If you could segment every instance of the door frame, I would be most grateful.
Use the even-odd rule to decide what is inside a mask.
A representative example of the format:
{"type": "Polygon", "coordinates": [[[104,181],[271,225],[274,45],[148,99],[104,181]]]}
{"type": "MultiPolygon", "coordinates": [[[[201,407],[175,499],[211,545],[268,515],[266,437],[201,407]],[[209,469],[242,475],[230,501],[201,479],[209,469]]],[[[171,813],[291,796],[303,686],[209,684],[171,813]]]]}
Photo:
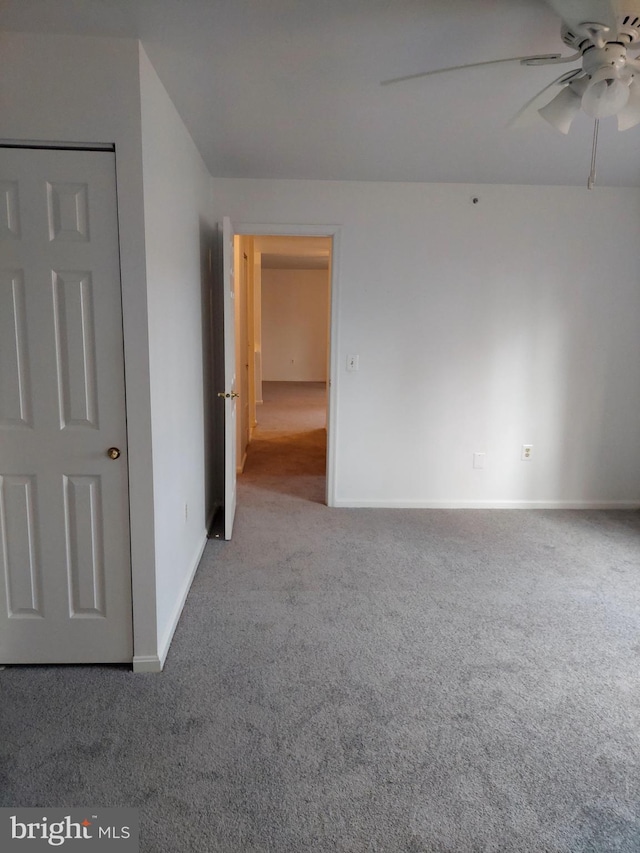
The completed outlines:
{"type": "Polygon", "coordinates": [[[317,225],[285,223],[274,224],[237,222],[232,220],[234,229],[236,235],[261,236],[327,237],[332,239],[331,260],[330,305],[329,320],[329,382],[328,395],[327,428],[326,488],[325,497],[327,506],[332,507],[336,506],[336,481],[337,447],[336,434],[338,407],[338,366],[339,272],[341,225],[317,225]]]}

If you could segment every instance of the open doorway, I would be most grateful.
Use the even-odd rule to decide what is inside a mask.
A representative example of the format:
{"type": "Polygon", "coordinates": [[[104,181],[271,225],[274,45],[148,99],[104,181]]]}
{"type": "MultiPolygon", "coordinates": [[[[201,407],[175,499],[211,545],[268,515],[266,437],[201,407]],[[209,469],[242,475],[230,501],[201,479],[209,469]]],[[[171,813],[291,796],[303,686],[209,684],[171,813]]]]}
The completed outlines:
{"type": "Polygon", "coordinates": [[[236,304],[236,367],[238,399],[237,420],[237,469],[245,483],[257,485],[262,489],[285,491],[301,498],[323,503],[327,502],[327,452],[328,394],[330,370],[332,237],[261,234],[244,234],[235,236],[236,304]]]}

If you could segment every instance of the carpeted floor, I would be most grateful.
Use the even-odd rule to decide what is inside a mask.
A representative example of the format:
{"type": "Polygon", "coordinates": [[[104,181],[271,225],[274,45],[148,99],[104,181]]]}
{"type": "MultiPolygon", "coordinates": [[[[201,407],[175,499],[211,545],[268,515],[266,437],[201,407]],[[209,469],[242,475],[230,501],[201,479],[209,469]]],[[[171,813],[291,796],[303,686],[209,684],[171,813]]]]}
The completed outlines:
{"type": "Polygon", "coordinates": [[[421,510],[331,510],[323,505],[323,428],[312,416],[302,427],[270,428],[267,397],[260,426],[242,479],[234,540],[209,542],[162,675],[137,675],[118,667],[14,667],[1,672],[1,805],[116,805],[140,807],[144,853],[171,851],[206,853],[490,853],[638,853],[640,844],[640,515],[620,512],[421,510]],[[306,461],[294,436],[311,447],[306,461]]]}
{"type": "Polygon", "coordinates": [[[258,426],[254,433],[240,485],[247,492],[253,487],[266,491],[298,496],[308,501],[325,503],[326,439],[326,387],[324,383],[298,382],[263,382],[263,404],[258,407],[258,426]]]}

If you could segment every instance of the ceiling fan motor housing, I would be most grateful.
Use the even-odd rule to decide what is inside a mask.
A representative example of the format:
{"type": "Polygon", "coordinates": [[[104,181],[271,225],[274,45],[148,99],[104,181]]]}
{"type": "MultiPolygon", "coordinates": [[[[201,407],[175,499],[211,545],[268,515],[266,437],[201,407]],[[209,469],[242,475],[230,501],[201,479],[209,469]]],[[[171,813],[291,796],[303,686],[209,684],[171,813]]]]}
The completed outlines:
{"type": "Polygon", "coordinates": [[[561,77],[555,82],[563,87],[559,94],[538,111],[543,118],[563,133],[568,133],[574,119],[580,110],[596,120],[617,115],[619,131],[640,125],[640,59],[635,59],[627,54],[635,46],[640,45],[640,13],[628,14],[619,15],[616,27],[586,21],[578,25],[562,24],[562,40],[576,52],[572,59],[582,56],[582,68],[561,77]]]}
{"type": "Polygon", "coordinates": [[[583,54],[583,70],[586,74],[591,75],[599,69],[608,67],[614,72],[620,72],[626,66],[627,58],[627,48],[618,42],[607,42],[603,48],[592,47],[583,54]]]}
{"type": "Polygon", "coordinates": [[[595,118],[602,118],[619,114],[626,107],[630,97],[630,86],[633,82],[637,68],[636,62],[628,57],[627,52],[630,47],[640,44],[640,15],[622,14],[618,19],[617,32],[602,24],[586,22],[577,27],[570,27],[565,23],[562,28],[562,38],[564,42],[582,54],[582,80],[584,81],[581,102],[582,109],[589,115],[595,118]]]}
{"type": "Polygon", "coordinates": [[[584,53],[593,48],[602,48],[607,43],[618,43],[624,47],[628,47],[640,44],[640,14],[623,14],[618,17],[617,33],[608,31],[608,28],[596,23],[585,23],[578,27],[573,27],[563,24],[561,32],[561,36],[564,43],[575,50],[584,53]]]}

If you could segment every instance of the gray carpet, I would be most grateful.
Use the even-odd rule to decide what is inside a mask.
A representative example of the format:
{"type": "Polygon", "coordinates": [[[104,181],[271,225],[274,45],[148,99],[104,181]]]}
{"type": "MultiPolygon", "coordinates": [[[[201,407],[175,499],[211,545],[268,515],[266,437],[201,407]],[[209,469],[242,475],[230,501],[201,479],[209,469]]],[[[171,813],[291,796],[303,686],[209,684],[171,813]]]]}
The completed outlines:
{"type": "MultiPolygon", "coordinates": [[[[141,808],[142,851],[196,851],[203,853],[296,853],[331,851],[385,853],[628,853],[640,851],[640,520],[638,513],[521,511],[330,510],[321,504],[323,427],[289,428],[311,447],[283,477],[269,463],[267,428],[258,434],[240,486],[235,539],[208,545],[162,675],[136,675],[120,667],[14,667],[1,672],[1,806],[132,806],[141,808]]],[[[291,438],[275,441],[280,466],[291,438]]]]}

